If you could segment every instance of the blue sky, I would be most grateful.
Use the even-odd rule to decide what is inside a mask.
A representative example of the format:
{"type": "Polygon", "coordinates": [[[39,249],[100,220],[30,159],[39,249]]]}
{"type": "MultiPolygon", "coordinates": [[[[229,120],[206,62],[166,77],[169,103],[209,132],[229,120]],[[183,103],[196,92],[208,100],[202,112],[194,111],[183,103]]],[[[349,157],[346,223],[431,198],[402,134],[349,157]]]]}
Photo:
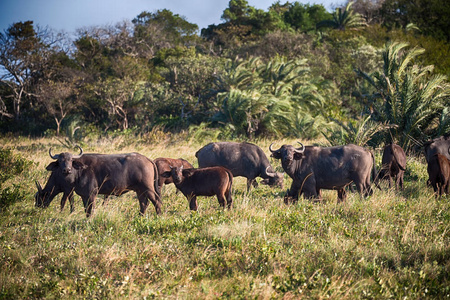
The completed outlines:
{"type": "MultiPolygon", "coordinates": [[[[15,22],[31,20],[36,24],[49,27],[58,31],[63,30],[69,33],[73,33],[78,29],[86,26],[113,25],[124,20],[131,20],[144,11],[154,12],[159,9],[168,9],[174,13],[185,17],[189,22],[197,24],[201,30],[211,24],[218,24],[222,22],[220,18],[223,12],[228,6],[229,0],[111,0],[0,0],[0,31],[2,32],[15,22]]],[[[321,4],[330,11],[337,5],[341,4],[346,0],[297,0],[301,3],[321,4]]],[[[277,0],[247,0],[250,6],[266,10],[277,0]]],[[[288,2],[283,0],[279,3],[288,2]]]]}

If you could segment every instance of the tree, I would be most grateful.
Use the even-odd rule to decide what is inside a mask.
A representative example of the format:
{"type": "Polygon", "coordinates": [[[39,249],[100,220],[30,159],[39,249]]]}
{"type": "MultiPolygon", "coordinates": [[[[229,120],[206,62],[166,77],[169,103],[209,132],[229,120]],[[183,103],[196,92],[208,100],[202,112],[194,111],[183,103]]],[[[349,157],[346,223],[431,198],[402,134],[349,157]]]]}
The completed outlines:
{"type": "Polygon", "coordinates": [[[39,77],[43,75],[51,49],[51,45],[55,41],[46,41],[50,36],[47,30],[40,30],[36,31],[32,21],[14,23],[4,33],[0,33],[0,83],[7,86],[10,93],[9,97],[12,99],[12,112],[5,111],[6,106],[3,99],[0,103],[0,110],[3,116],[10,117],[14,116],[17,121],[20,117],[22,112],[23,101],[27,100],[31,101],[33,95],[32,90],[33,85],[39,77]]]}
{"type": "Polygon", "coordinates": [[[49,80],[47,83],[39,85],[39,95],[38,99],[45,107],[47,111],[54,119],[56,123],[56,136],[59,136],[62,121],[67,117],[67,115],[77,107],[74,97],[75,91],[75,87],[73,82],[56,82],[49,80]]]}
{"type": "MultiPolygon", "coordinates": [[[[378,121],[395,127],[391,131],[393,138],[405,149],[409,149],[411,145],[411,138],[420,140],[428,135],[432,135],[436,129],[445,107],[449,107],[450,86],[445,76],[438,74],[432,74],[433,66],[427,66],[423,67],[413,64],[415,58],[425,51],[420,48],[407,49],[408,43],[393,42],[386,45],[383,55],[383,70],[368,74],[358,70],[357,74],[366,80],[375,90],[371,95],[367,95],[373,114],[373,118],[378,121]]],[[[386,137],[388,143],[390,138],[386,137]]]]}
{"type": "Polygon", "coordinates": [[[97,83],[95,94],[101,99],[106,102],[106,109],[108,113],[110,121],[109,127],[115,123],[123,130],[129,129],[129,111],[132,110],[136,103],[134,95],[138,87],[139,83],[134,82],[130,78],[126,77],[122,79],[116,78],[108,78],[97,83]]]}
{"type": "Polygon", "coordinates": [[[188,22],[184,17],[177,14],[173,14],[170,10],[164,9],[152,13],[145,11],[140,14],[132,21],[134,25],[134,38],[140,52],[147,58],[152,58],[158,50],[165,48],[173,48],[177,46],[188,46],[197,40],[198,25],[188,22]]]}
{"type": "Polygon", "coordinates": [[[296,30],[299,30],[303,32],[307,32],[312,31],[316,29],[316,24],[324,20],[331,18],[331,14],[327,12],[323,5],[316,4],[312,5],[308,4],[302,4],[298,2],[293,2],[295,3],[289,4],[288,10],[284,12],[283,16],[286,23],[296,30]]]}
{"type": "Polygon", "coordinates": [[[320,29],[326,27],[341,30],[343,31],[347,29],[358,29],[367,25],[364,19],[359,13],[355,13],[351,8],[353,2],[349,2],[344,9],[342,7],[336,8],[335,12],[332,13],[332,20],[324,20],[318,23],[317,24],[317,29],[320,29]]]}
{"type": "Polygon", "coordinates": [[[417,0],[413,1],[407,0],[385,0],[380,10],[380,13],[384,20],[383,24],[389,28],[405,28],[408,24],[413,23],[420,29],[423,34],[442,40],[450,41],[450,1],[434,0],[417,0]]]}
{"type": "Polygon", "coordinates": [[[225,9],[221,17],[224,22],[218,25],[209,25],[208,28],[202,30],[201,36],[211,41],[214,41],[216,45],[224,46],[228,48],[241,45],[242,42],[254,40],[258,37],[272,31],[279,30],[285,30],[287,27],[280,13],[284,10],[279,6],[272,6],[267,13],[263,10],[250,6],[246,0],[229,0],[229,7],[225,9]]]}
{"type": "Polygon", "coordinates": [[[373,24],[377,23],[378,24],[384,22],[381,15],[380,10],[385,0],[347,0],[347,6],[351,2],[353,2],[352,6],[355,13],[359,13],[365,20],[367,24],[373,24]]]}
{"type": "Polygon", "coordinates": [[[301,133],[295,130],[296,120],[310,119],[322,113],[323,103],[324,98],[320,95],[314,81],[309,74],[309,68],[305,60],[288,60],[279,57],[273,59],[266,63],[256,57],[250,60],[237,60],[230,62],[227,69],[217,80],[215,88],[217,92],[216,112],[211,121],[230,126],[238,134],[245,134],[250,138],[264,133],[279,134],[291,134],[296,136],[301,133]]]}

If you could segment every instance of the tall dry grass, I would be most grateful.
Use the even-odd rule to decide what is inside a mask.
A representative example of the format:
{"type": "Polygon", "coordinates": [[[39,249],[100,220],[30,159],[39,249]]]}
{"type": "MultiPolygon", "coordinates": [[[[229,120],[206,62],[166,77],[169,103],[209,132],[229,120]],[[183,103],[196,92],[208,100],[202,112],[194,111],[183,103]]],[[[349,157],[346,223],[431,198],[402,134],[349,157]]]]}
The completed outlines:
{"type": "MultiPolygon", "coordinates": [[[[426,185],[426,168],[421,158],[409,158],[404,191],[376,190],[372,197],[363,200],[356,194],[350,194],[346,203],[337,204],[335,191],[325,191],[322,204],[301,199],[296,205],[285,206],[283,202],[284,191],[261,185],[250,193],[246,193],[246,180],[237,177],[233,186],[234,207],[230,210],[221,210],[215,197],[199,197],[199,212],[189,212],[187,199],[172,186],[163,187],[163,213],[158,217],[151,206],[144,218],[138,215],[138,201],[133,193],[112,198],[103,206],[101,197],[97,200],[94,216],[86,219],[80,198],[76,197],[76,211],[70,215],[69,209],[59,212],[58,198],[46,209],[34,208],[34,178],[44,182],[49,175],[45,168],[52,160],[48,155],[49,146],[56,152],[66,151],[56,139],[2,139],[3,147],[13,147],[14,151],[36,163],[28,171],[7,183],[19,185],[25,196],[0,214],[0,299],[44,298],[100,298],[104,299],[141,298],[180,298],[184,299],[249,298],[265,299],[276,298],[332,298],[337,299],[372,298],[450,298],[450,237],[449,233],[450,213],[449,196],[437,200],[426,185]]],[[[94,141],[83,146],[85,152],[121,153],[137,151],[149,157],[183,157],[196,165],[195,152],[203,145],[180,136],[152,143],[131,142],[123,137],[117,140],[94,141]]],[[[269,140],[259,140],[258,144],[268,153],[269,140]]],[[[297,140],[278,140],[275,145],[295,144],[297,140]]],[[[271,161],[279,169],[279,162],[271,161]]]]}

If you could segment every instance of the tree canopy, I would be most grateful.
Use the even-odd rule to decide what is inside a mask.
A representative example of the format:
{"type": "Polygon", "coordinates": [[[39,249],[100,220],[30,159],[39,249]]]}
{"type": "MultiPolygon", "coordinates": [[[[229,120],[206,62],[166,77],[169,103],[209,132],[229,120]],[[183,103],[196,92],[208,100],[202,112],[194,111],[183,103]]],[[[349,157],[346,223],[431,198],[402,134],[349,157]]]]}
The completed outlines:
{"type": "Polygon", "coordinates": [[[320,135],[363,126],[373,133],[360,138],[364,142],[389,139],[381,129],[388,125],[396,141],[404,141],[406,136],[422,139],[444,133],[448,130],[449,119],[448,114],[449,101],[447,77],[450,73],[448,26],[448,3],[440,1],[427,1],[379,0],[361,0],[351,1],[329,13],[322,5],[277,1],[266,10],[254,8],[245,0],[230,0],[222,15],[222,23],[210,25],[199,32],[198,25],[188,22],[185,18],[166,9],[150,12],[144,11],[131,20],[112,25],[81,28],[73,40],[28,21],[15,23],[0,34],[0,128],[2,132],[60,135],[79,127],[80,136],[95,132],[102,134],[119,131],[141,134],[152,130],[155,125],[171,131],[199,128],[218,131],[225,137],[291,136],[313,138],[320,135]]]}

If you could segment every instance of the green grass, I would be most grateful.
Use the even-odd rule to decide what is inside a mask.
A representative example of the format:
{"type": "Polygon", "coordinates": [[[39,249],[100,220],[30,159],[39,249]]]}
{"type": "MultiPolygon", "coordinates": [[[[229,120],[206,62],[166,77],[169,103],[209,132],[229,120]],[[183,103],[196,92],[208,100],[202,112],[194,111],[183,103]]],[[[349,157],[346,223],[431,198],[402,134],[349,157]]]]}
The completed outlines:
{"type": "MultiPolygon", "coordinates": [[[[215,197],[199,197],[199,212],[189,212],[187,200],[170,185],[163,188],[163,213],[157,217],[152,206],[143,218],[138,215],[138,201],[133,193],[111,198],[105,206],[99,196],[93,217],[86,219],[80,197],[76,197],[76,211],[70,215],[68,206],[60,213],[58,196],[47,209],[34,208],[35,178],[43,184],[49,173],[44,168],[51,160],[48,155],[48,146],[55,147],[55,153],[63,150],[51,140],[27,140],[22,138],[14,142],[4,140],[4,145],[15,148],[14,152],[36,162],[28,170],[5,184],[18,186],[24,196],[0,213],[0,299],[50,298],[98,298],[102,299],[135,298],[197,299],[228,298],[262,299],[279,298],[385,299],[390,298],[450,298],[450,197],[435,199],[431,188],[426,186],[426,167],[421,158],[409,158],[404,191],[378,190],[369,199],[362,199],[356,194],[349,194],[347,202],[338,205],[336,191],[325,191],[322,204],[301,199],[297,204],[288,206],[283,203],[284,191],[260,185],[249,194],[245,194],[246,180],[236,177],[233,189],[234,206],[232,210],[221,210],[215,197]]],[[[137,151],[152,158],[161,156],[184,157],[195,164],[194,153],[203,145],[174,143],[166,147],[162,145],[130,145],[117,151],[112,141],[103,145],[93,144],[85,146],[87,152],[123,152],[137,151]]],[[[259,145],[267,152],[270,141],[259,141],[259,145]]],[[[279,140],[278,144],[296,142],[279,140]]],[[[279,162],[271,161],[276,167],[280,168],[279,162]]],[[[292,180],[286,177],[288,187],[292,180]]]]}

